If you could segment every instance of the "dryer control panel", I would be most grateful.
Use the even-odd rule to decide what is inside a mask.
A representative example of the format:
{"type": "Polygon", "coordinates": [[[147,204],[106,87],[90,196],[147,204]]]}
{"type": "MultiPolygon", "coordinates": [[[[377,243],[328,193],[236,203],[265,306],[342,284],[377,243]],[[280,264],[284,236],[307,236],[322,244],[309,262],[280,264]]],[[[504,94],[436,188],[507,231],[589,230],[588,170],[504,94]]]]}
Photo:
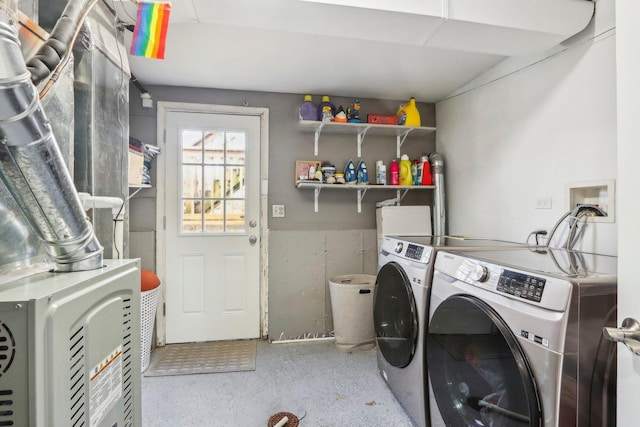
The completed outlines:
{"type": "Polygon", "coordinates": [[[501,274],[498,281],[497,288],[498,291],[513,295],[525,299],[536,302],[541,302],[543,292],[546,283],[546,279],[541,278],[520,273],[504,269],[501,274]]]}

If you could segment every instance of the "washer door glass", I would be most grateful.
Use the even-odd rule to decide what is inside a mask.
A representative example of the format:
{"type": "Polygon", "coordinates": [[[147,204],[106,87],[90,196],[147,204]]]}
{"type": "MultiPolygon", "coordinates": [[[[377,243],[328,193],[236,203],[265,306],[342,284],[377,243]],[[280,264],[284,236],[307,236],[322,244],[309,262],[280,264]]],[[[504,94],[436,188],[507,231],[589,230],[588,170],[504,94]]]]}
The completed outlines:
{"type": "Polygon", "coordinates": [[[416,349],[418,334],[418,312],[410,281],[401,266],[395,262],[389,262],[380,269],[376,282],[374,298],[374,321],[377,345],[385,360],[393,366],[403,368],[411,362],[416,349]]]}
{"type": "Polygon", "coordinates": [[[427,342],[427,362],[429,379],[439,412],[445,424],[453,426],[485,426],[489,427],[516,426],[540,426],[541,411],[532,372],[517,340],[505,323],[489,305],[474,296],[457,295],[449,298],[437,307],[430,320],[427,342]]]}

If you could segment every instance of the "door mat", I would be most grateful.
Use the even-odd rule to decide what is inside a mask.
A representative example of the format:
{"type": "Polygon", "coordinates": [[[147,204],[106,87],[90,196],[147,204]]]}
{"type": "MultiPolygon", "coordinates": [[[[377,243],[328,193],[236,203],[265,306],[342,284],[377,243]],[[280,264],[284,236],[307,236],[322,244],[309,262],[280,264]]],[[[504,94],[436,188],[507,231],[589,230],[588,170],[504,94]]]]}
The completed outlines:
{"type": "Polygon", "coordinates": [[[256,370],[256,362],[257,340],[241,340],[239,341],[222,341],[166,345],[162,348],[156,350],[158,354],[151,363],[144,375],[149,377],[158,376],[184,375],[229,372],[246,371],[256,370]]]}

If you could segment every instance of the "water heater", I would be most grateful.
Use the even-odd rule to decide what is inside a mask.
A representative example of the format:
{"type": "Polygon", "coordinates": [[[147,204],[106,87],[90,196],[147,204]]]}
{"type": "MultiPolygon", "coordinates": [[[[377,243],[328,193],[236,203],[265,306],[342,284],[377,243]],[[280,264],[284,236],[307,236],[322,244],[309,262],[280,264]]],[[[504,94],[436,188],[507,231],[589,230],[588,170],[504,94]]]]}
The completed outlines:
{"type": "Polygon", "coordinates": [[[140,270],[137,260],[106,260],[104,267],[91,271],[60,273],[45,272],[0,284],[0,425],[39,427],[69,426],[104,427],[132,427],[141,425],[140,322],[140,270]]]}

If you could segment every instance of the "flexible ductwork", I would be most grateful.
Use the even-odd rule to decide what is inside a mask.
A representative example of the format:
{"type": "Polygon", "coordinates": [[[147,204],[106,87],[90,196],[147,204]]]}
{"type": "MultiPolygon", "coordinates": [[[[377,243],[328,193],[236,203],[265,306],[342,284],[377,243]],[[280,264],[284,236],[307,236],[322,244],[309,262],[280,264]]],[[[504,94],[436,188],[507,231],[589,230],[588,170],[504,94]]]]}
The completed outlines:
{"type": "Polygon", "coordinates": [[[38,235],[46,245],[47,253],[55,261],[57,271],[72,271],[96,269],[102,266],[102,249],[83,210],[75,188],[39,99],[37,90],[31,81],[19,45],[15,15],[15,1],[0,1],[0,177],[38,235]]]}

